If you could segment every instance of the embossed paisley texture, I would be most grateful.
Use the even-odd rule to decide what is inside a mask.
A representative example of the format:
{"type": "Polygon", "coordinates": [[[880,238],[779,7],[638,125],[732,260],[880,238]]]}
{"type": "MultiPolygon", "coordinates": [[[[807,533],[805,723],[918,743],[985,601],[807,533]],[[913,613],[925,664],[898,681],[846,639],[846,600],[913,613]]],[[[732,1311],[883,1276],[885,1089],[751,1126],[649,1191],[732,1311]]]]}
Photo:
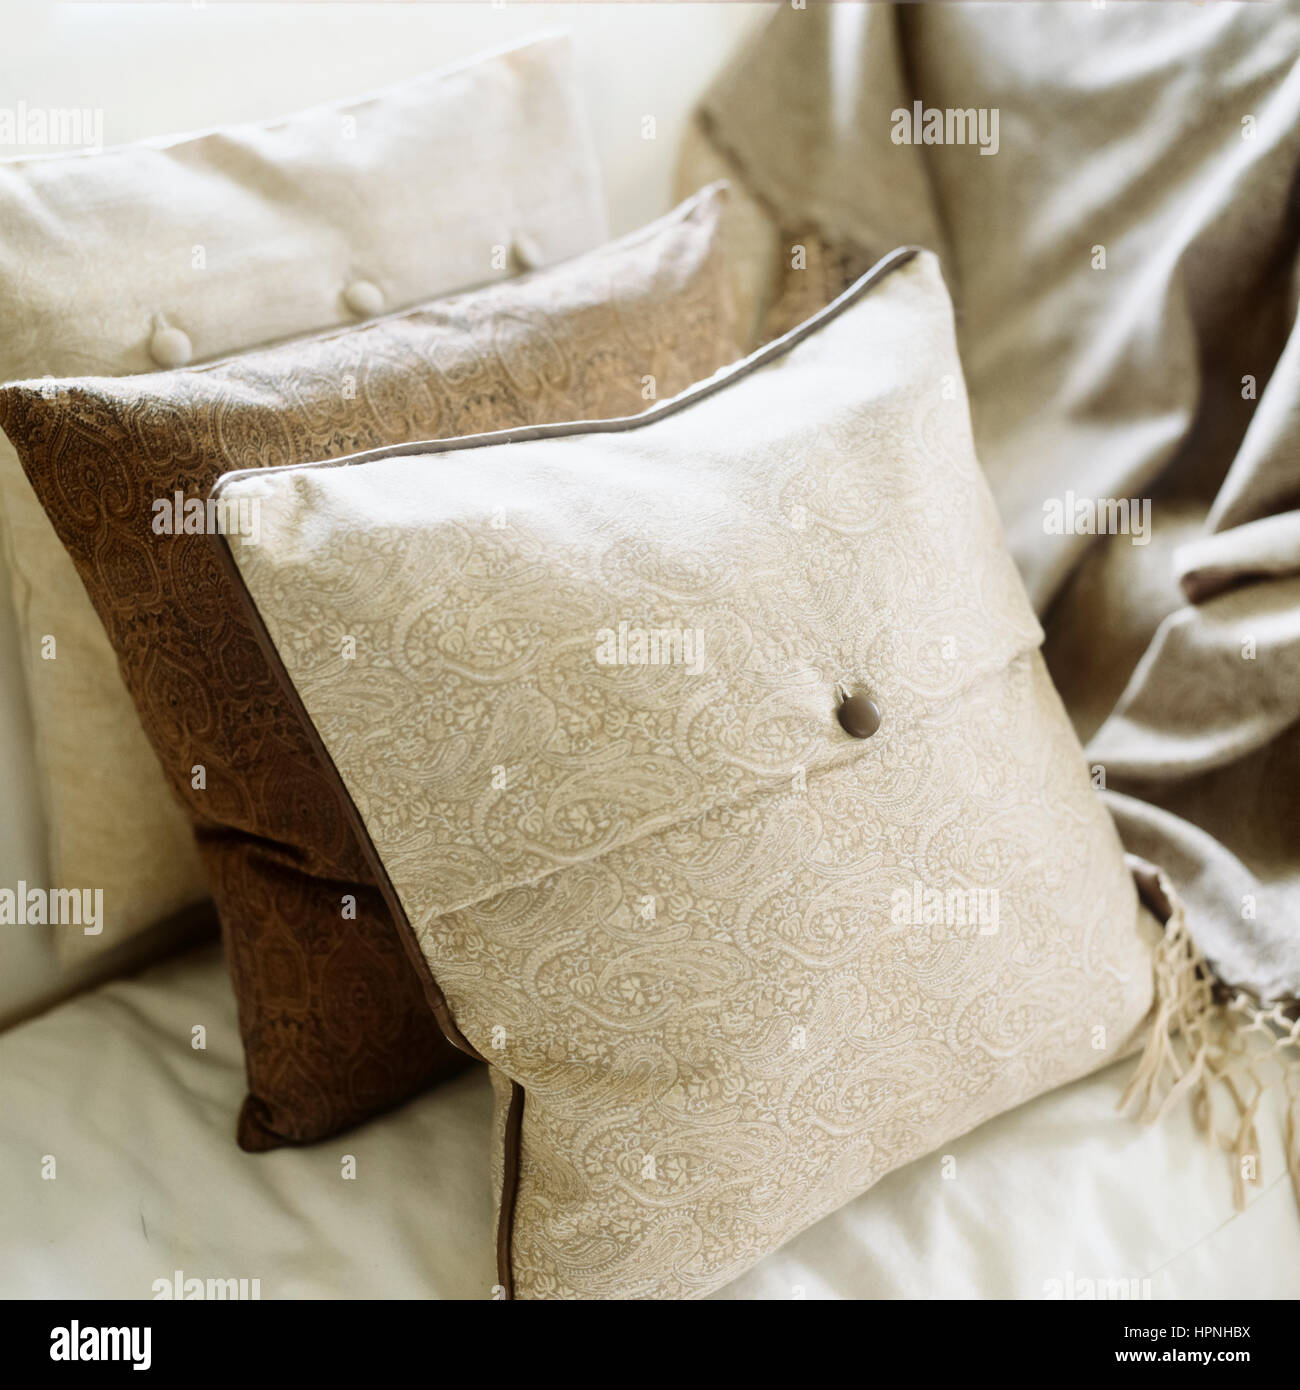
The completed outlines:
{"type": "Polygon", "coordinates": [[[357,809],[457,1028],[495,1067],[504,1163],[502,1282],[524,1297],[676,1297],[704,1295],[887,1172],[1008,1108],[1093,1069],[1131,1045],[1153,997],[1148,930],[1118,843],[1037,651],[1041,634],[1011,563],[973,449],[948,299],[935,260],[925,253],[878,271],[796,339],[622,428],[461,446],[427,457],[390,456],[223,481],[222,497],[260,496],[262,543],[229,542],[250,596],[357,809]],[[639,664],[600,644],[622,625],[695,634],[694,663],[639,664]],[[884,715],[874,738],[852,740],[835,720],[838,684],[869,691],[884,715]],[[994,911],[956,911],[957,896],[984,892],[994,911]],[[913,906],[936,890],[955,905],[942,916],[913,906]],[[356,659],[340,660],[336,633],[356,636],[356,659]]]}
{"type": "MultiPolygon", "coordinates": [[[[200,368],[130,378],[31,383],[0,391],[0,418],[103,620],[148,736],[194,821],[221,917],[240,1013],[250,1088],[238,1131],[245,1148],[318,1138],[404,1099],[460,1062],[461,1055],[443,1040],[341,805],[338,789],[261,651],[208,535],[154,534],[156,500],[203,499],[221,472],[313,460],[409,439],[431,439],[543,422],[632,414],[645,407],[648,380],[670,395],[736,357],[734,326],[717,250],[725,190],[710,189],[644,231],[563,265],[333,335],[290,343],[200,368]],[[348,897],[356,898],[356,918],[342,915],[348,897]]],[[[340,647],[344,633],[322,609],[314,637],[340,647]]],[[[394,729],[400,747],[414,731],[394,729]]]]}
{"type": "MultiPolygon", "coordinates": [[[[514,273],[516,266],[491,251],[525,235],[551,263],[597,247],[607,239],[600,176],[566,36],[552,35],[384,88],[355,102],[318,107],[266,123],[228,126],[197,136],[122,146],[96,154],[0,161],[0,382],[50,376],[115,376],[155,370],[150,348],[160,315],[202,361],[354,322],[344,291],[359,276],[371,281],[394,311],[514,273]]],[[[0,523],[6,531],[3,564],[13,585],[48,836],[48,873],[54,885],[102,887],[105,919],[99,936],[60,931],[54,941],[63,963],[97,954],[205,895],[205,882],[184,812],[170,795],[120,679],[113,650],[11,448],[0,438],[0,523]],[[41,660],[45,635],[57,637],[57,660],[41,660]]],[[[152,447],[161,447],[167,428],[159,419],[148,432],[152,447]]],[[[268,444],[278,448],[282,437],[268,421],[268,444]]]]}

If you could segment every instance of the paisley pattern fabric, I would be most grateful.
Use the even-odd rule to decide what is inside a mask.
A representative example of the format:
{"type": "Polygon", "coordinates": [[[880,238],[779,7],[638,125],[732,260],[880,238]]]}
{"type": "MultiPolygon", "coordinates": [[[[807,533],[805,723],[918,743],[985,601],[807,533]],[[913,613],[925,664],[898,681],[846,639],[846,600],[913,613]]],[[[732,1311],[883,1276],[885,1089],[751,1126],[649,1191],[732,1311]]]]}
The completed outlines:
{"type": "Polygon", "coordinates": [[[443,1040],[366,865],[336,787],[257,644],[208,534],[155,534],[156,502],[203,498],[221,472],[334,457],[367,447],[540,422],[628,414],[645,407],[651,382],[667,395],[714,371],[737,354],[730,305],[716,261],[723,191],[713,188],[644,231],[565,265],[333,335],[290,343],[205,367],[140,377],[22,384],[0,391],[0,420],[79,572],[117,653],[121,672],[173,789],[190,811],[213,885],[240,1009],[251,1090],[238,1131],[246,1148],[319,1138],[411,1095],[458,1064],[461,1056],[443,1040]]]}
{"type": "MultiPolygon", "coordinates": [[[[511,239],[523,236],[549,264],[600,246],[608,236],[599,171],[566,36],[553,35],[401,82],[352,102],[322,106],[264,123],[226,126],[197,136],[127,145],[96,154],[0,161],[0,381],[152,372],[158,366],[149,349],[160,320],[187,336],[196,362],[355,322],[344,292],[360,276],[370,281],[394,310],[517,273],[511,239]]],[[[13,589],[48,837],[48,864],[30,865],[29,881],[104,890],[102,933],[59,932],[53,942],[64,964],[103,953],[207,892],[184,811],[170,795],[117,671],[116,658],[72,565],[7,441],[0,437],[0,525],[5,530],[2,566],[13,589]],[[45,637],[57,638],[57,660],[46,659],[45,637]]]]}
{"type": "Polygon", "coordinates": [[[356,808],[457,1029],[495,1067],[503,1159],[502,1286],[525,1298],[703,1296],[885,1173],[1011,1106],[1095,1068],[1130,1046],[1152,1000],[1152,963],[1133,882],[1037,650],[1041,633],[1011,563],[975,456],[946,293],[933,256],[896,254],[797,334],[634,421],[547,431],[222,480],[221,496],[261,500],[262,541],[227,540],[253,603],[356,808]],[[883,714],[875,737],[851,739],[835,718],[840,687],[869,691],[883,714]],[[515,1143],[504,1110],[523,1090],[515,1143]]]}

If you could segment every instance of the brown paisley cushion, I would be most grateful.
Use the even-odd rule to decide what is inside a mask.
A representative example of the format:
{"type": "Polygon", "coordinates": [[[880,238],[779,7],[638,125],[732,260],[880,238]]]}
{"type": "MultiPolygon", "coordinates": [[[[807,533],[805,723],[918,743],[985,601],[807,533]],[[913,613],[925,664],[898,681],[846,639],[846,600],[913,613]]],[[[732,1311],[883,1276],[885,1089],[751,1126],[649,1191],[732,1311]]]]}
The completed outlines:
{"type": "Polygon", "coordinates": [[[629,421],[563,425],[222,481],[222,500],[260,497],[261,544],[224,536],[266,634],[339,773],[383,869],[394,916],[419,945],[447,1023],[491,1063],[498,1094],[501,1286],[525,1297],[678,1297],[706,1294],[883,1175],[1004,1110],[1102,1065],[1131,1045],[1153,998],[1148,929],[1118,841],[1037,649],[1041,639],[974,453],[949,301],[934,257],[895,252],[819,317],[710,382],[629,421]],[[496,528],[481,501],[486,483],[508,503],[508,525],[496,528]],[[335,633],[357,634],[356,660],[340,660],[335,633]]]}
{"type": "Polygon", "coordinates": [[[197,509],[220,473],[332,457],[375,446],[554,421],[630,414],[714,371],[736,355],[734,327],[717,252],[723,190],[712,188],[647,230],[560,266],[332,335],[291,342],[203,367],[137,377],[31,382],[0,391],[0,419],[105,625],[148,736],[194,822],[222,922],[245,1048],[250,1092],[239,1123],[239,1143],[252,1150],[318,1139],[403,1100],[462,1063],[440,1033],[331,782],[293,708],[282,695],[205,534],[165,534],[178,498],[197,509]]]}

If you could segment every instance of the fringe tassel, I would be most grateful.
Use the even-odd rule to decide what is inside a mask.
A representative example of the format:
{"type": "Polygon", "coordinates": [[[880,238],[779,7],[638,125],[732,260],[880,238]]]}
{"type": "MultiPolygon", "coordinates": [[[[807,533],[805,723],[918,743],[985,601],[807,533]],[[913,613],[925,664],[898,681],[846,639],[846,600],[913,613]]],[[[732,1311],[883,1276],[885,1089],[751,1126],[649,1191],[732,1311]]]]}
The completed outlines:
{"type": "Polygon", "coordinates": [[[1285,1124],[1285,1150],[1291,1183],[1297,1204],[1300,1205],[1300,1096],[1292,1098],[1288,1107],[1285,1124]]]}
{"type": "Polygon", "coordinates": [[[1149,905],[1165,920],[1165,931],[1154,952],[1155,1010],[1146,1044],[1118,1107],[1146,1123],[1157,1123],[1185,1098],[1190,1099],[1194,1121],[1207,1140],[1220,1146],[1232,1156],[1234,1203],[1238,1210],[1245,1209],[1248,1183],[1258,1186],[1262,1180],[1260,1144],[1256,1120],[1262,1100],[1273,1087],[1279,1069],[1287,1103],[1283,1122],[1285,1159],[1296,1200],[1300,1207],[1300,1009],[1293,1003],[1266,1007],[1241,991],[1228,1001],[1188,930],[1185,910],[1163,872],[1131,856],[1130,865],[1149,905]],[[1218,1129],[1214,1100],[1226,1096],[1233,1102],[1235,1126],[1227,1132],[1218,1129]]]}
{"type": "Polygon", "coordinates": [[[1203,1035],[1194,1049],[1188,1045],[1213,1006],[1213,988],[1208,968],[1188,929],[1185,910],[1160,872],[1150,868],[1154,884],[1134,869],[1155,907],[1166,920],[1164,933],[1155,950],[1153,958],[1155,1013],[1143,1052],[1118,1107],[1127,1112],[1137,1100],[1136,1118],[1147,1123],[1157,1122],[1187,1093],[1197,1089],[1197,1111],[1206,1095],[1207,1044],[1203,1035]],[[1184,1044],[1181,1049],[1175,1045],[1180,1034],[1184,1044]]]}

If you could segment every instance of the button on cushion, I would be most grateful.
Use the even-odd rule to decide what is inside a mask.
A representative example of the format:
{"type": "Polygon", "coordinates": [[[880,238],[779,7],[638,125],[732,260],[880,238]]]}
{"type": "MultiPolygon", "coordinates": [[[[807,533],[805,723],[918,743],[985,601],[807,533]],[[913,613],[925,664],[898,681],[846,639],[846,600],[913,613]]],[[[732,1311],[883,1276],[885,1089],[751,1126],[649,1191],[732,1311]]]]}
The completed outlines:
{"type": "Polygon", "coordinates": [[[539,268],[544,264],[544,255],[537,241],[525,234],[516,234],[512,239],[512,249],[515,262],[521,271],[526,272],[539,268]]]}
{"type": "Polygon", "coordinates": [[[359,279],[349,284],[344,291],[344,300],[349,310],[358,317],[369,317],[379,314],[384,306],[384,296],[378,287],[371,281],[359,279]]]}
{"type": "Polygon", "coordinates": [[[855,693],[843,700],[837,711],[837,716],[841,725],[848,734],[855,738],[864,739],[871,737],[879,728],[881,720],[881,711],[873,700],[861,693],[855,693]]]}
{"type": "Polygon", "coordinates": [[[150,355],[160,368],[171,369],[186,365],[193,360],[193,348],[190,338],[183,330],[168,325],[160,320],[149,342],[150,355]]]}

